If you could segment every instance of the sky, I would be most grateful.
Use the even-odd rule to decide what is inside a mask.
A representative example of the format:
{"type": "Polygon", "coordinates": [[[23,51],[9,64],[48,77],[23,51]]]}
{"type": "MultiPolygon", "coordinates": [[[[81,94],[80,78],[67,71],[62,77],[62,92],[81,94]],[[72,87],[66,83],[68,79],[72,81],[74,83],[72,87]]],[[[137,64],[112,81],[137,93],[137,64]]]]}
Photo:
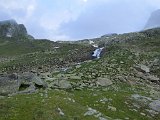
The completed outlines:
{"type": "Polygon", "coordinates": [[[19,24],[21,23],[25,25],[29,34],[33,36],[38,39],[49,39],[54,41],[59,40],[75,40],[99,37],[105,34],[114,33],[125,33],[130,32],[139,31],[143,29],[151,13],[156,10],[160,8],[160,0],[0,0],[0,21],[11,19],[16,20],[19,24]]]}

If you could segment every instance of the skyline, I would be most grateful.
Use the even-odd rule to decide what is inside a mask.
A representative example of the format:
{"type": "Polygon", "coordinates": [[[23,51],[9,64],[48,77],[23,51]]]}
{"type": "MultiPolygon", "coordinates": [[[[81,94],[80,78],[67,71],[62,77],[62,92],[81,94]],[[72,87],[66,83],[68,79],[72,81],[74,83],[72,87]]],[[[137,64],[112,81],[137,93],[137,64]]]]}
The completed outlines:
{"type": "Polygon", "coordinates": [[[25,25],[29,34],[30,34],[36,38],[44,38],[49,39],[54,41],[57,40],[76,40],[81,39],[98,37],[105,34],[112,33],[119,33],[117,34],[143,30],[146,23],[152,12],[160,8],[160,0],[118,0],[120,1],[114,0],[44,0],[29,0],[31,1],[25,0],[1,0],[0,5],[1,9],[0,12],[0,21],[5,20],[12,19],[16,20],[19,24],[21,23],[25,25]]]}

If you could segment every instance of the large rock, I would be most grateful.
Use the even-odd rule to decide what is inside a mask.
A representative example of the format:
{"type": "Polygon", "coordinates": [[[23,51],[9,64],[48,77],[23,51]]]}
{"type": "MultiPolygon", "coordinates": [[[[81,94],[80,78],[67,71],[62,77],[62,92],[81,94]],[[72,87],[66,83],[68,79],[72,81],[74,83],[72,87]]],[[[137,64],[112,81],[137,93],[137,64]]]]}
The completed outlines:
{"type": "Polygon", "coordinates": [[[137,71],[136,73],[136,77],[141,78],[145,80],[150,80],[148,81],[155,82],[155,83],[159,81],[160,81],[160,79],[156,76],[152,75],[148,73],[147,74],[140,72],[137,71]]]}
{"type": "Polygon", "coordinates": [[[158,82],[160,79],[157,77],[153,75],[149,75],[148,77],[147,75],[147,79],[153,82],[158,82]]]}
{"type": "Polygon", "coordinates": [[[19,78],[20,84],[20,85],[19,89],[20,93],[32,93],[36,91],[36,89],[47,88],[48,86],[46,82],[42,81],[42,79],[35,74],[34,73],[26,72],[22,74],[21,74],[19,78]]]}
{"type": "Polygon", "coordinates": [[[131,97],[135,100],[140,102],[147,103],[148,101],[152,101],[152,98],[144,96],[137,94],[133,94],[131,97]]]}
{"type": "Polygon", "coordinates": [[[85,114],[84,112],[84,116],[91,116],[98,113],[98,111],[94,109],[90,108],[88,108],[88,110],[85,114]]]}
{"type": "Polygon", "coordinates": [[[137,68],[135,69],[137,70],[144,73],[149,73],[150,72],[150,68],[145,65],[141,64],[139,64],[133,67],[137,68]]]}
{"type": "Polygon", "coordinates": [[[30,85],[34,83],[35,84],[40,86],[47,87],[46,83],[39,78],[41,77],[39,77],[33,73],[28,72],[24,72],[26,73],[21,74],[19,78],[19,80],[21,83],[22,84],[26,84],[30,85]]]}
{"type": "Polygon", "coordinates": [[[36,87],[39,88],[43,88],[47,87],[47,84],[41,80],[38,76],[32,73],[28,72],[22,74],[21,75],[13,74],[1,74],[0,77],[0,95],[6,95],[19,92],[19,91],[23,92],[21,91],[27,92],[31,92],[35,91],[36,87]]]}
{"type": "Polygon", "coordinates": [[[17,92],[19,89],[20,84],[18,80],[16,75],[14,74],[9,75],[5,74],[3,75],[1,75],[0,78],[0,95],[6,95],[17,92]]]}
{"type": "Polygon", "coordinates": [[[135,76],[142,79],[147,80],[147,78],[146,74],[145,74],[141,72],[136,71],[135,76]]]}
{"type": "Polygon", "coordinates": [[[104,87],[107,86],[114,84],[112,82],[112,81],[107,78],[98,78],[96,84],[104,87]]]}
{"type": "Polygon", "coordinates": [[[54,88],[52,89],[57,88],[64,89],[68,89],[72,88],[72,87],[71,83],[67,80],[62,80],[58,79],[56,80],[55,80],[47,85],[49,86],[47,87],[54,88]]]}
{"type": "Polygon", "coordinates": [[[158,64],[160,61],[160,60],[156,58],[148,65],[151,67],[155,66],[153,65],[158,65],[158,64]]]}
{"type": "Polygon", "coordinates": [[[149,106],[150,108],[158,112],[160,112],[160,99],[158,100],[156,100],[150,103],[149,106]]]}
{"type": "Polygon", "coordinates": [[[69,81],[63,80],[62,79],[59,83],[59,87],[64,89],[68,89],[72,88],[72,87],[69,81]]]}
{"type": "Polygon", "coordinates": [[[27,88],[23,90],[18,92],[19,93],[34,93],[36,90],[36,88],[34,84],[31,84],[31,85],[27,87],[27,88]]]}
{"type": "Polygon", "coordinates": [[[153,89],[151,89],[149,93],[150,93],[150,96],[156,99],[159,99],[160,97],[160,92],[153,89]]]}

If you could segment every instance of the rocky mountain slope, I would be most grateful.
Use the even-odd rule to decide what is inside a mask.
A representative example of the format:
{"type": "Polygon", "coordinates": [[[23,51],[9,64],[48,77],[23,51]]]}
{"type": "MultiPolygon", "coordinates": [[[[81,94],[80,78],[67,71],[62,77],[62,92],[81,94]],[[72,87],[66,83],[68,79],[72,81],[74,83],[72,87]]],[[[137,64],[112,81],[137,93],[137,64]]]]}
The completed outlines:
{"type": "Polygon", "coordinates": [[[160,9],[159,9],[155,11],[154,11],[151,15],[149,19],[146,24],[144,29],[149,29],[153,28],[160,27],[160,9]]]}
{"type": "Polygon", "coordinates": [[[115,120],[159,120],[160,118],[160,39],[160,29],[156,28],[134,33],[121,34],[119,35],[115,34],[108,36],[103,36],[99,38],[92,39],[73,42],[54,42],[47,40],[31,40],[27,38],[21,38],[17,39],[17,37],[1,37],[0,48],[1,61],[0,62],[0,120],[11,119],[19,120],[23,118],[23,120],[47,120],[45,119],[54,120],[115,120]],[[100,59],[91,59],[91,53],[95,50],[94,45],[97,45],[104,48],[100,59]]]}
{"type": "Polygon", "coordinates": [[[21,71],[22,72],[24,71],[37,70],[40,68],[41,71],[46,70],[46,71],[53,68],[58,67],[62,68],[64,66],[69,66],[69,64],[72,64],[80,62],[87,60],[91,58],[90,54],[94,48],[90,45],[83,45],[72,43],[63,43],[55,42],[47,40],[37,40],[30,36],[27,32],[26,28],[22,24],[18,24],[13,20],[10,20],[1,22],[0,23],[0,71],[5,72],[17,72],[21,71]]]}
{"type": "Polygon", "coordinates": [[[24,25],[22,24],[16,24],[18,23],[14,20],[7,20],[5,21],[0,21],[0,37],[10,37],[8,38],[13,37],[18,37],[16,38],[21,37],[26,37],[32,39],[34,38],[30,35],[28,35],[27,31],[24,25]]]}

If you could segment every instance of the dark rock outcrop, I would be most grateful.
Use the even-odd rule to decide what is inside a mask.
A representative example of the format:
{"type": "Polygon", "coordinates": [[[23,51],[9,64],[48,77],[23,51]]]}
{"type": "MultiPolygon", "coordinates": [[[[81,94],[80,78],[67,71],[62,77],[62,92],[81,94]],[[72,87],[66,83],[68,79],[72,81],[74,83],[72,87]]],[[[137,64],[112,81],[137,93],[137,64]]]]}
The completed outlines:
{"type": "Polygon", "coordinates": [[[34,38],[30,35],[28,35],[27,31],[24,25],[23,24],[19,24],[14,20],[8,20],[4,21],[0,21],[0,37],[26,37],[30,39],[32,39],[34,38]]]}
{"type": "Polygon", "coordinates": [[[6,95],[16,93],[31,93],[35,91],[37,89],[46,88],[47,86],[47,84],[43,81],[42,81],[40,77],[39,77],[35,74],[28,72],[24,72],[26,73],[19,74],[19,75],[15,73],[13,74],[0,74],[0,95],[6,95]]]}

